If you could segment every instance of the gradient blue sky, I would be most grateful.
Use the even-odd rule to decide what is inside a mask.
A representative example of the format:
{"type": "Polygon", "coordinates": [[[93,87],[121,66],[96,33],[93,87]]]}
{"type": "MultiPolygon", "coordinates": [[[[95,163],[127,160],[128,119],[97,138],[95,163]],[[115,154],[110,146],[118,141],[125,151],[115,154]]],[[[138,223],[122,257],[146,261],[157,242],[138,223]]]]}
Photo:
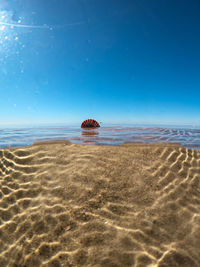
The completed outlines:
{"type": "Polygon", "coordinates": [[[102,122],[157,123],[167,124],[167,123],[200,125],[200,0],[194,0],[60,0],[2,0],[0,6],[0,123],[31,123],[80,122],[87,118],[94,118],[102,122]]]}

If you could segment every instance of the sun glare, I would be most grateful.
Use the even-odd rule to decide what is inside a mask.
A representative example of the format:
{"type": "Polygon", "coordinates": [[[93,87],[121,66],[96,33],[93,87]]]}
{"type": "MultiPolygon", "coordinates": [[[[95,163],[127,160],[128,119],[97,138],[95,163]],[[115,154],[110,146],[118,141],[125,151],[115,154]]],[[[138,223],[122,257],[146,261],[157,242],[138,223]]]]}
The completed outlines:
{"type": "MultiPolygon", "coordinates": [[[[9,11],[4,10],[0,10],[0,52],[8,53],[8,49],[10,50],[11,45],[13,45],[13,42],[17,42],[19,39],[18,33],[11,24],[13,24],[14,23],[13,18],[13,13],[9,11]]],[[[17,23],[21,23],[22,21],[20,17],[17,22],[17,23]]]]}

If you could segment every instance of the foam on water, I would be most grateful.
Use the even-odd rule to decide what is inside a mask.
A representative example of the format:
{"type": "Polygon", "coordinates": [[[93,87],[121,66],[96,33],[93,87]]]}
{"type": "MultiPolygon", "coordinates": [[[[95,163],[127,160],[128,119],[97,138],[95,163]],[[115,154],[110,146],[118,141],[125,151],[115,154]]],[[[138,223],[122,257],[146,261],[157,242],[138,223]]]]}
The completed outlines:
{"type": "Polygon", "coordinates": [[[64,140],[68,140],[74,143],[80,144],[103,145],[118,145],[131,142],[144,143],[177,143],[182,145],[187,148],[200,149],[200,129],[196,128],[172,127],[158,127],[126,125],[120,125],[104,126],[100,128],[92,129],[81,129],[80,125],[72,126],[67,126],[43,126],[33,127],[0,128],[0,148],[31,145],[36,142],[41,141],[64,140]]]}

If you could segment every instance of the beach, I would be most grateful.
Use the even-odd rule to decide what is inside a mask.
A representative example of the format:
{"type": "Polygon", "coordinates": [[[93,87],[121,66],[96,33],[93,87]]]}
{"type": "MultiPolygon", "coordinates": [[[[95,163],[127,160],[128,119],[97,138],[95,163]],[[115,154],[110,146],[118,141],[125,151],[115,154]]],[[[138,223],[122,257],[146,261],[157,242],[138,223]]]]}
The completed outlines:
{"type": "Polygon", "coordinates": [[[5,149],[0,149],[0,266],[25,267],[95,266],[114,267],[124,266],[147,267],[196,267],[200,266],[200,150],[187,149],[175,144],[136,144],[132,143],[115,146],[82,145],[63,142],[40,143],[30,146],[5,149]]]}

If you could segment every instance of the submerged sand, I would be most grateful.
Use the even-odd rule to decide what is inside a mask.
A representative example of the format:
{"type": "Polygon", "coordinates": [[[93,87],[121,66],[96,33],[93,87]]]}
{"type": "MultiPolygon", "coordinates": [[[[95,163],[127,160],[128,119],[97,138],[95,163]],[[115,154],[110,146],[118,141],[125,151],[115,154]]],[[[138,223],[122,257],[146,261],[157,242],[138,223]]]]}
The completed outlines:
{"type": "Polygon", "coordinates": [[[200,151],[185,149],[177,145],[166,145],[162,144],[150,145],[129,144],[118,146],[87,146],[62,142],[42,144],[20,148],[0,150],[0,266],[24,267],[51,266],[102,266],[169,267],[200,267],[200,151]]]}

